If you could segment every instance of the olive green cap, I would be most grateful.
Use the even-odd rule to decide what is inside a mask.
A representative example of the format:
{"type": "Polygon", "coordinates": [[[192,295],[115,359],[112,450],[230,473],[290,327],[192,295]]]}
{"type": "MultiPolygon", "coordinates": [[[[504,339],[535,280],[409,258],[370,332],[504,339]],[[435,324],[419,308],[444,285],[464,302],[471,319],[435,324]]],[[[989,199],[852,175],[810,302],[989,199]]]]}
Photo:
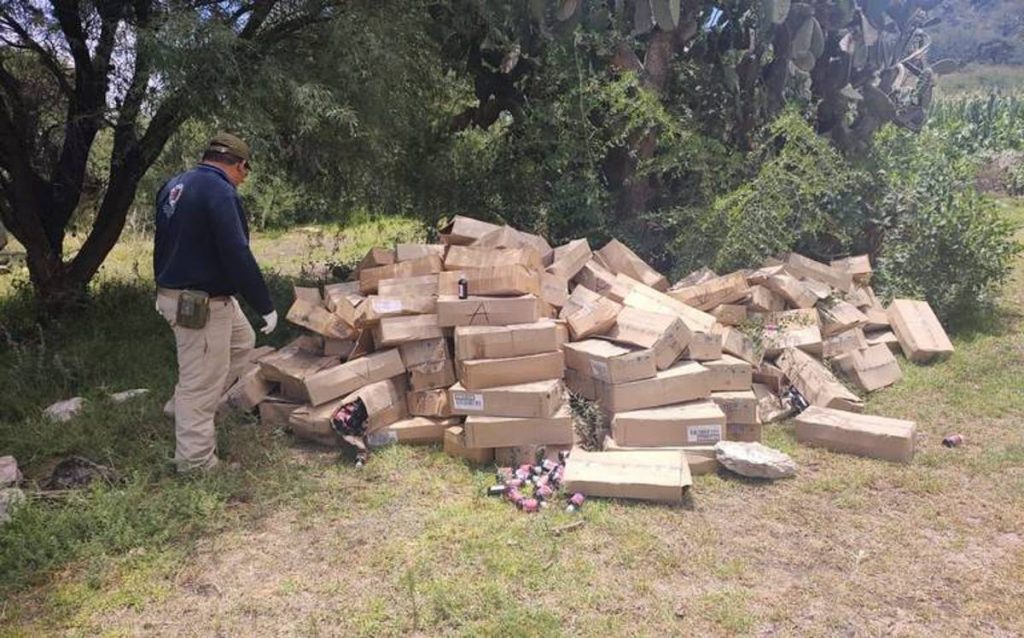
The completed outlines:
{"type": "Polygon", "coordinates": [[[251,153],[249,145],[240,138],[232,134],[224,132],[220,132],[211,139],[207,150],[216,152],[229,154],[247,161],[251,159],[251,153]]]}

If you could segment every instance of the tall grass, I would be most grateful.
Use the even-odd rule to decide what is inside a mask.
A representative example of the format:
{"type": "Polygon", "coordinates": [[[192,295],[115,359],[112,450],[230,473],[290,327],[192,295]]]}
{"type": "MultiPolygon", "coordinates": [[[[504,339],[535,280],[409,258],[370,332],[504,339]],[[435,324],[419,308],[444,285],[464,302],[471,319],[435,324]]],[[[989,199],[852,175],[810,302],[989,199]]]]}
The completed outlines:
{"type": "Polygon", "coordinates": [[[930,130],[941,132],[950,138],[955,148],[964,153],[973,153],[979,151],[1024,150],[1024,91],[1005,93],[995,91],[987,93],[973,93],[940,100],[934,104],[929,115],[927,126],[930,130]]]}

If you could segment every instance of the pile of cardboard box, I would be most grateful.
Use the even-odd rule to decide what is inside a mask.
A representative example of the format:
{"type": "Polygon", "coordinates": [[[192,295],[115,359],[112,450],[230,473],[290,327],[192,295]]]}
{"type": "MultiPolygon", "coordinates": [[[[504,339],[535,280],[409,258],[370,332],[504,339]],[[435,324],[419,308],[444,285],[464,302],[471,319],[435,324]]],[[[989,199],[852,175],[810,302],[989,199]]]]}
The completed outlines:
{"type": "Polygon", "coordinates": [[[908,361],[924,362],[953,352],[948,338],[926,302],[897,300],[884,309],[870,287],[871,267],[866,255],[823,263],[792,253],[756,269],[720,275],[704,269],[673,285],[619,241],[613,240],[594,252],[585,238],[552,249],[541,236],[458,216],[444,230],[439,244],[407,244],[371,250],[357,267],[355,281],[298,290],[288,320],[312,332],[278,351],[260,356],[228,395],[236,406],[259,407],[261,420],[312,441],[338,445],[330,417],[340,406],[360,398],[368,412],[367,440],[371,446],[391,442],[442,443],[448,453],[482,463],[517,464],[542,452],[551,458],[574,444],[574,422],[567,391],[598,403],[609,428],[604,451],[573,452],[566,468],[566,488],[586,494],[680,500],[692,474],[716,469],[713,445],[720,440],[760,441],[763,424],[786,418],[805,401],[812,407],[795,417],[798,441],[835,450],[901,461],[913,456],[914,423],[863,415],[863,399],[846,384],[867,393],[897,382],[902,375],[893,351],[902,349],[908,361]]]}

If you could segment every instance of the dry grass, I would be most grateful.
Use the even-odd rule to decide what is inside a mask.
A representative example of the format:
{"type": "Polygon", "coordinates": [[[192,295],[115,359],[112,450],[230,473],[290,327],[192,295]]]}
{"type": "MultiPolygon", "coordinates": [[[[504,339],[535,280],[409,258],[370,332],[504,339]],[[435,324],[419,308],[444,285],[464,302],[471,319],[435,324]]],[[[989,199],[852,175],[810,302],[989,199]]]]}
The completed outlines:
{"type": "Polygon", "coordinates": [[[1020,379],[1024,377],[1024,263],[1009,291],[998,327],[958,337],[952,361],[928,367],[903,366],[907,377],[899,386],[871,397],[868,411],[919,420],[919,454],[908,467],[796,446],[789,425],[769,426],[768,442],[793,454],[802,471],[796,479],[773,483],[746,481],[725,475],[697,477],[689,507],[668,507],[613,501],[588,501],[581,515],[583,527],[556,537],[554,529],[577,518],[555,510],[529,517],[481,493],[492,480],[489,472],[470,468],[431,448],[394,447],[383,451],[361,472],[339,461],[333,452],[294,448],[269,467],[251,471],[252,499],[235,505],[231,528],[190,545],[125,557],[106,569],[69,568],[46,585],[0,605],[8,635],[315,635],[370,636],[395,635],[539,636],[543,635],[1014,636],[1024,634],[1024,401],[1020,379]],[[955,431],[966,433],[968,445],[952,450],[940,446],[941,437],[955,431]],[[287,492],[275,494],[278,477],[289,476],[287,492]]]}

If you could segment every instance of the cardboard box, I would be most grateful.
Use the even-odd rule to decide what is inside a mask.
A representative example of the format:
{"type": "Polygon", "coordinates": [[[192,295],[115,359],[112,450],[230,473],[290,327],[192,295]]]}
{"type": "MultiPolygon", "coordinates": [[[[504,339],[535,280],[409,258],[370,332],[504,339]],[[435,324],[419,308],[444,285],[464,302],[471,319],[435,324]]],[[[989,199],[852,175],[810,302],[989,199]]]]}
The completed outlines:
{"type": "Polygon", "coordinates": [[[447,339],[443,337],[404,343],[397,347],[402,360],[407,369],[424,364],[450,359],[447,339]]]}
{"type": "Polygon", "coordinates": [[[726,326],[716,325],[712,332],[722,338],[722,352],[739,358],[755,366],[760,365],[762,352],[756,350],[752,339],[747,335],[736,328],[726,326]]]}
{"type": "Polygon", "coordinates": [[[778,273],[765,280],[764,286],[781,297],[788,303],[796,308],[811,308],[819,301],[818,296],[800,281],[793,276],[783,273],[778,273]]]}
{"type": "Polygon", "coordinates": [[[725,437],[726,415],[713,401],[698,401],[689,403],[623,412],[613,415],[611,422],[611,435],[618,444],[626,446],[643,447],[703,445],[716,443],[725,437]]]}
{"type": "Polygon", "coordinates": [[[471,448],[466,445],[464,438],[464,432],[463,427],[458,426],[446,428],[443,443],[443,450],[447,455],[464,459],[472,463],[479,464],[484,464],[492,462],[494,457],[494,452],[493,448],[471,448]]]}
{"type": "Polygon", "coordinates": [[[677,316],[691,332],[711,332],[713,327],[717,322],[712,315],[697,309],[654,289],[620,274],[616,278],[622,285],[628,287],[629,291],[623,301],[623,305],[629,307],[650,312],[655,312],[677,316]]]}
{"type": "Polygon", "coordinates": [[[380,247],[372,247],[366,254],[357,266],[357,270],[361,270],[365,269],[378,267],[395,263],[396,259],[395,253],[393,250],[380,247]]]}
{"type": "Polygon", "coordinates": [[[456,382],[456,375],[454,365],[450,358],[438,361],[430,362],[408,368],[410,388],[414,391],[420,391],[441,388],[447,388],[456,382]]]}
{"type": "Polygon", "coordinates": [[[598,397],[597,380],[574,369],[567,368],[564,373],[564,382],[566,387],[569,391],[586,399],[592,401],[596,401],[598,397]]]}
{"type": "Polygon", "coordinates": [[[439,273],[443,269],[441,259],[435,255],[430,255],[422,258],[373,268],[364,269],[359,272],[360,291],[364,294],[378,293],[379,282],[383,280],[415,277],[420,276],[439,273]]]}
{"type": "Polygon", "coordinates": [[[406,398],[407,410],[410,415],[442,418],[452,416],[452,412],[447,388],[440,388],[430,390],[407,392],[406,398]]]}
{"type": "Polygon", "coordinates": [[[686,455],[679,451],[643,451],[589,452],[574,447],[566,464],[564,486],[567,493],[580,492],[590,497],[627,498],[676,503],[682,502],[692,482],[686,455]]]}
{"type": "Polygon", "coordinates": [[[555,445],[547,444],[531,444],[526,445],[503,447],[495,447],[494,452],[495,464],[499,467],[517,467],[525,463],[534,464],[539,460],[559,461],[559,452],[570,452],[572,444],[555,445]]]}
{"type": "Polygon", "coordinates": [[[557,327],[554,321],[541,321],[535,323],[500,326],[459,326],[454,331],[456,360],[465,360],[507,358],[557,351],[559,348],[557,327]]]}
{"type": "Polygon", "coordinates": [[[559,379],[563,377],[564,359],[562,351],[557,351],[517,357],[457,361],[458,379],[465,388],[470,390],[513,385],[549,379],[559,379]]]}
{"type": "Polygon", "coordinates": [[[437,324],[439,315],[431,314],[392,317],[381,319],[373,328],[373,337],[377,348],[394,346],[404,343],[444,337],[444,332],[437,324]]]}
{"type": "Polygon", "coordinates": [[[286,319],[292,323],[327,337],[342,339],[350,339],[355,336],[355,331],[338,316],[328,311],[323,305],[302,299],[296,299],[286,315],[286,319]]]}
{"type": "Polygon", "coordinates": [[[798,349],[790,348],[783,351],[775,363],[783,371],[793,384],[812,405],[859,412],[864,409],[862,400],[845,387],[825,366],[808,354],[798,349]]]}
{"type": "Polygon", "coordinates": [[[862,326],[867,331],[890,329],[890,321],[886,310],[869,285],[860,285],[853,288],[846,299],[864,313],[868,321],[862,326]]]}
{"type": "Polygon", "coordinates": [[[941,324],[927,302],[905,299],[894,299],[887,311],[889,321],[907,359],[916,363],[923,363],[951,355],[954,350],[953,346],[941,324]]]}
{"type": "Polygon", "coordinates": [[[396,245],[395,252],[396,262],[412,261],[417,259],[421,259],[425,257],[436,256],[443,261],[447,247],[445,244],[433,244],[405,243],[396,245]]]}
{"type": "Polygon", "coordinates": [[[375,324],[382,319],[412,315],[436,314],[436,296],[426,296],[414,297],[410,296],[394,297],[388,297],[377,295],[372,295],[366,298],[364,316],[366,324],[375,324]]]}
{"type": "Polygon", "coordinates": [[[787,348],[798,348],[814,354],[822,354],[822,335],[817,325],[803,326],[796,324],[778,324],[768,323],[763,326],[762,341],[765,356],[774,357],[787,348]]]}
{"type": "Polygon", "coordinates": [[[748,390],[752,383],[753,367],[747,362],[731,355],[723,355],[721,359],[714,361],[709,361],[702,364],[709,372],[710,378],[709,382],[711,391],[737,391],[748,390]]]}
{"type": "Polygon", "coordinates": [[[853,328],[853,329],[834,335],[823,340],[822,345],[822,357],[826,359],[830,359],[850,352],[868,347],[863,331],[859,328],[853,328]]]}
{"type": "Polygon", "coordinates": [[[757,400],[757,414],[761,423],[770,423],[782,420],[788,417],[792,414],[792,409],[787,400],[786,405],[773,390],[766,385],[755,383],[751,388],[757,400]]]}
{"type": "Polygon", "coordinates": [[[846,453],[897,462],[910,462],[914,454],[916,427],[915,422],[870,415],[857,414],[813,405],[795,418],[795,430],[797,441],[804,444],[823,447],[832,451],[846,453]]]}
{"type": "Polygon", "coordinates": [[[626,343],[653,350],[656,364],[659,370],[666,369],[679,358],[692,339],[692,333],[677,316],[642,311],[625,306],[619,313],[614,326],[607,333],[607,338],[622,343],[626,343]]]}
{"type": "Polygon", "coordinates": [[[441,273],[401,278],[382,279],[378,283],[378,295],[392,298],[437,296],[439,292],[439,277],[441,273]]]}
{"type": "Polygon", "coordinates": [[[572,340],[581,340],[592,336],[606,333],[613,327],[622,306],[612,300],[602,296],[583,285],[577,285],[562,308],[559,317],[567,322],[572,340]]]}
{"type": "Polygon", "coordinates": [[[834,270],[850,275],[855,284],[868,284],[873,273],[869,255],[859,255],[831,261],[831,265],[834,270]]]}
{"type": "Polygon", "coordinates": [[[229,405],[238,410],[247,411],[252,410],[273,392],[276,384],[263,378],[258,367],[251,367],[226,391],[226,398],[229,405]]]}
{"type": "Polygon", "coordinates": [[[818,308],[823,336],[828,337],[865,325],[868,321],[868,317],[852,304],[841,300],[837,300],[830,304],[825,303],[819,304],[818,308]]]}
{"type": "Polygon", "coordinates": [[[691,340],[687,347],[684,351],[682,357],[686,359],[703,362],[720,360],[723,355],[723,349],[722,338],[720,334],[700,332],[693,332],[691,340]]]}
{"type": "Polygon", "coordinates": [[[711,395],[709,371],[701,365],[693,362],[682,362],[666,370],[659,372],[655,377],[622,384],[608,384],[598,380],[594,380],[597,401],[607,410],[614,413],[685,402],[707,398],[711,395]]]}
{"type": "Polygon", "coordinates": [[[268,428],[284,428],[288,427],[288,420],[292,412],[302,404],[287,401],[277,397],[269,397],[259,403],[259,418],[261,427],[268,428]]]}
{"type": "Polygon", "coordinates": [[[405,385],[400,376],[369,384],[342,398],[317,406],[304,405],[293,410],[289,418],[289,424],[293,433],[303,439],[330,446],[338,445],[340,440],[330,426],[331,418],[340,406],[361,399],[366,407],[369,418],[366,429],[368,434],[379,430],[407,416],[405,400],[405,385]]]}
{"type": "Polygon", "coordinates": [[[565,402],[565,386],[561,379],[549,379],[527,383],[474,390],[469,390],[459,383],[448,389],[452,414],[460,415],[478,415],[524,417],[548,417],[554,415],[565,402]]]}
{"type": "Polygon", "coordinates": [[[748,310],[755,312],[775,312],[785,310],[786,302],[781,296],[776,294],[764,286],[758,285],[750,287],[750,294],[748,302],[748,310]]]}
{"type": "Polygon", "coordinates": [[[354,391],[363,386],[403,374],[406,370],[397,350],[390,349],[373,353],[361,358],[317,372],[306,377],[303,383],[306,395],[312,405],[320,405],[354,391]]]}
{"type": "Polygon", "coordinates": [[[685,456],[692,476],[704,475],[714,473],[718,470],[719,466],[713,445],[703,446],[670,446],[648,447],[621,446],[612,437],[606,436],[604,442],[604,452],[630,452],[665,451],[682,452],[685,456]]]}
{"type": "Polygon", "coordinates": [[[663,292],[667,290],[669,286],[666,278],[651,267],[624,244],[613,238],[596,253],[607,269],[617,274],[622,273],[656,290],[663,292]]]}
{"type": "Polygon", "coordinates": [[[438,295],[457,295],[459,279],[466,279],[468,295],[476,296],[518,296],[526,294],[541,295],[541,281],[537,271],[517,264],[469,269],[449,270],[439,275],[438,295]]]}
{"type": "Polygon", "coordinates": [[[553,252],[549,243],[541,236],[524,232],[506,225],[485,234],[471,243],[471,247],[494,248],[529,248],[536,252],[541,258],[545,265],[550,264],[553,252]]]}
{"type": "Polygon", "coordinates": [[[567,303],[569,295],[568,284],[568,279],[561,275],[557,275],[546,272],[540,273],[540,291],[538,296],[547,303],[557,308],[561,308],[567,303]]]}
{"type": "Polygon", "coordinates": [[[667,294],[673,298],[703,311],[709,311],[722,304],[727,304],[745,299],[749,293],[749,286],[743,274],[737,272],[687,287],[669,290],[667,294]]]}
{"type": "Polygon", "coordinates": [[[566,403],[551,417],[524,417],[486,416],[471,415],[466,417],[464,425],[464,439],[467,446],[475,448],[502,447],[536,444],[572,445],[573,441],[573,418],[569,407],[566,403]]]}
{"type": "Polygon", "coordinates": [[[322,348],[322,354],[325,356],[337,357],[342,360],[348,360],[355,347],[355,340],[344,340],[324,338],[322,348]]]}
{"type": "Polygon", "coordinates": [[[571,241],[567,244],[554,249],[552,264],[547,267],[547,272],[569,280],[575,277],[591,259],[592,253],[586,238],[571,241]]]}
{"type": "Polygon", "coordinates": [[[444,262],[444,270],[469,270],[505,266],[520,266],[536,273],[543,269],[542,259],[536,250],[529,248],[483,248],[472,246],[451,246],[448,250],[444,262]]]}
{"type": "Polygon", "coordinates": [[[786,269],[795,276],[806,279],[818,280],[842,292],[846,292],[852,287],[853,279],[851,274],[842,270],[834,268],[830,264],[825,264],[796,253],[790,253],[786,260],[786,269]]]}
{"type": "Polygon", "coordinates": [[[445,430],[449,427],[458,426],[458,420],[429,418],[421,416],[413,416],[393,423],[367,437],[367,444],[371,447],[381,447],[385,445],[396,443],[419,445],[439,443],[443,442],[445,430]]]}
{"type": "Polygon", "coordinates": [[[752,286],[763,286],[766,281],[774,275],[786,272],[783,264],[777,260],[767,260],[776,263],[767,263],[760,268],[745,271],[745,275],[747,279],[748,284],[752,286]]]}
{"type": "Polygon", "coordinates": [[[763,361],[759,366],[755,367],[753,371],[752,378],[753,383],[758,384],[762,384],[766,386],[776,393],[780,393],[789,383],[788,377],[779,368],[772,364],[763,361]]]}
{"type": "Polygon", "coordinates": [[[890,330],[882,330],[864,334],[866,344],[865,347],[882,344],[887,346],[891,351],[896,352],[901,350],[899,341],[894,332],[890,330]]]}
{"type": "Polygon", "coordinates": [[[319,288],[303,287],[295,286],[293,289],[296,300],[302,300],[314,305],[323,305],[323,300],[319,288]]]}
{"type": "Polygon", "coordinates": [[[752,390],[747,389],[740,391],[728,391],[712,392],[710,398],[723,410],[727,424],[755,424],[760,423],[757,411],[757,398],[752,390]]]}
{"type": "Polygon", "coordinates": [[[537,298],[531,294],[520,297],[499,298],[470,296],[466,299],[450,296],[441,296],[438,300],[438,325],[442,327],[469,326],[504,326],[536,322],[540,319],[540,307],[537,298]]]}
{"type": "Polygon", "coordinates": [[[862,390],[870,392],[892,385],[902,378],[902,372],[898,362],[893,354],[885,344],[879,344],[860,350],[856,350],[835,358],[835,365],[862,390]]]}
{"type": "Polygon", "coordinates": [[[718,323],[728,326],[734,326],[739,325],[746,321],[748,312],[747,306],[734,304],[721,304],[712,310],[711,313],[716,319],[718,323]]]}
{"type": "Polygon", "coordinates": [[[324,289],[326,307],[331,312],[339,317],[349,326],[358,327],[362,324],[365,309],[362,304],[366,298],[359,293],[358,282],[351,282],[347,283],[326,285],[324,289]]]}
{"type": "Polygon", "coordinates": [[[595,259],[591,259],[576,275],[573,280],[578,286],[583,286],[601,296],[621,304],[630,290],[624,283],[619,281],[615,274],[600,264],[595,259]]]}
{"type": "Polygon", "coordinates": [[[290,400],[301,402],[309,400],[303,383],[306,379],[322,370],[336,366],[340,363],[338,358],[320,356],[306,352],[300,349],[298,345],[293,342],[274,353],[262,358],[258,361],[263,378],[268,381],[279,383],[281,387],[281,392],[284,397],[290,400]]]}
{"type": "Polygon", "coordinates": [[[705,266],[690,273],[673,285],[671,289],[679,289],[697,285],[718,278],[719,274],[705,266]]]}
{"type": "Polygon", "coordinates": [[[630,348],[598,339],[589,339],[582,341],[567,343],[563,348],[567,368],[572,368],[587,376],[612,384],[623,383],[654,377],[657,373],[654,350],[630,348]]]}
{"type": "Polygon", "coordinates": [[[726,425],[726,440],[732,441],[749,442],[760,442],[762,439],[763,425],[758,423],[731,423],[726,425]]]}
{"type": "Polygon", "coordinates": [[[501,228],[501,226],[461,215],[457,215],[440,230],[440,240],[447,245],[467,245],[492,232],[501,228]]]}

